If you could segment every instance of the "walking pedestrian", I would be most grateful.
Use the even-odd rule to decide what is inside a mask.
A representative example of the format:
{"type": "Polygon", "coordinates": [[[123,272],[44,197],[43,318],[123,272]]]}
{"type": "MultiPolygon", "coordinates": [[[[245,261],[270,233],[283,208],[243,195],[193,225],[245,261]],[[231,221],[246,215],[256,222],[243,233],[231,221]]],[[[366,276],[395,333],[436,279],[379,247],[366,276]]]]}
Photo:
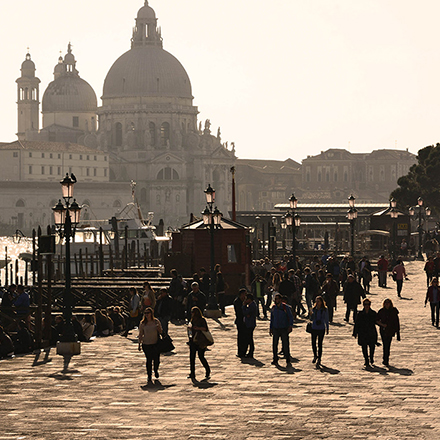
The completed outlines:
{"type": "Polygon", "coordinates": [[[397,287],[397,294],[400,299],[401,297],[401,293],[403,285],[403,281],[406,276],[406,273],[404,265],[402,260],[398,259],[396,262],[396,266],[393,269],[393,276],[395,279],[397,287]]]}
{"type": "Polygon", "coordinates": [[[375,311],[371,309],[371,302],[367,297],[363,301],[363,309],[358,313],[353,330],[353,337],[358,338],[358,344],[362,347],[362,351],[365,363],[364,364],[367,369],[374,364],[374,358],[375,348],[377,341],[377,332],[376,327],[377,315],[375,311]]]}
{"type": "Polygon", "coordinates": [[[435,275],[436,269],[434,260],[432,256],[429,256],[424,268],[424,271],[426,272],[427,284],[428,289],[429,287],[432,279],[435,275]]]}
{"type": "Polygon", "coordinates": [[[429,299],[431,310],[431,317],[432,325],[439,328],[439,321],[440,299],[440,293],[438,285],[438,278],[434,277],[431,282],[431,286],[427,290],[425,301],[425,308],[429,299]]]}
{"type": "MultiPolygon", "coordinates": [[[[328,318],[329,322],[333,322],[333,316],[334,312],[337,308],[337,296],[339,292],[339,288],[337,283],[333,279],[333,275],[330,273],[326,273],[326,280],[323,284],[320,290],[321,295],[323,300],[324,300],[326,305],[326,309],[328,313],[328,318]]],[[[316,305],[316,298],[315,303],[316,305]]]]}
{"type": "Polygon", "coordinates": [[[353,311],[353,320],[355,323],[357,316],[357,308],[358,304],[361,304],[361,297],[364,298],[366,297],[365,293],[362,287],[355,279],[354,274],[349,274],[343,288],[343,297],[346,304],[346,310],[345,321],[349,323],[350,311],[353,311]]]}
{"type": "Polygon", "coordinates": [[[397,335],[397,341],[400,341],[400,330],[399,311],[394,307],[391,299],[388,298],[383,301],[383,307],[378,311],[377,316],[377,324],[379,325],[383,348],[383,364],[388,367],[389,366],[390,348],[393,336],[397,335]]]}
{"type": "Polygon", "coordinates": [[[291,362],[289,342],[289,334],[291,333],[293,326],[293,315],[290,306],[282,301],[282,297],[278,292],[275,296],[275,303],[271,311],[270,329],[269,333],[273,338],[272,344],[273,352],[273,358],[272,365],[278,365],[278,346],[279,340],[281,337],[282,347],[282,351],[286,360],[287,367],[291,367],[291,362]]]}
{"type": "Polygon", "coordinates": [[[385,256],[381,255],[379,260],[378,261],[377,265],[378,271],[378,281],[379,287],[386,288],[387,282],[388,262],[385,258],[385,256]]]}
{"type": "Polygon", "coordinates": [[[254,330],[256,326],[257,307],[252,293],[248,293],[246,296],[243,306],[242,305],[244,320],[244,327],[245,335],[244,339],[245,357],[253,359],[254,353],[255,348],[253,336],[254,330]]]}
{"type": "Polygon", "coordinates": [[[203,318],[201,310],[197,307],[193,307],[191,311],[191,315],[190,324],[188,327],[188,331],[190,352],[190,373],[188,377],[193,380],[197,379],[196,378],[195,371],[195,363],[196,353],[198,356],[200,361],[205,369],[205,380],[208,380],[210,377],[210,367],[205,357],[206,346],[197,345],[194,339],[197,339],[197,334],[201,332],[208,331],[208,326],[206,320],[203,318]]]}
{"type": "Polygon", "coordinates": [[[169,322],[171,320],[173,301],[166,288],[160,288],[157,300],[155,310],[155,314],[159,320],[161,324],[164,334],[168,334],[169,322]]]}
{"type": "Polygon", "coordinates": [[[139,351],[143,350],[146,357],[146,366],[148,379],[148,383],[152,383],[152,373],[154,367],[155,378],[158,379],[159,375],[160,354],[157,345],[159,334],[162,334],[162,328],[159,320],[154,317],[154,312],[151,307],[147,307],[144,313],[144,317],[139,326],[139,343],[138,347],[139,351]]]}
{"type": "Polygon", "coordinates": [[[267,312],[264,295],[264,290],[266,283],[266,281],[261,275],[257,274],[251,284],[251,290],[253,294],[256,301],[257,309],[257,315],[260,320],[259,304],[261,304],[262,311],[264,319],[267,319],[267,312]]]}
{"type": "Polygon", "coordinates": [[[317,296],[312,311],[311,319],[312,323],[311,341],[314,357],[312,361],[314,364],[316,361],[316,366],[319,367],[321,363],[322,354],[323,346],[323,341],[325,333],[329,334],[329,316],[328,309],[324,300],[322,296],[317,296]]]}
{"type": "Polygon", "coordinates": [[[241,288],[238,295],[235,299],[233,304],[236,318],[235,319],[235,324],[237,328],[237,357],[241,358],[245,357],[246,352],[245,341],[245,328],[243,310],[243,305],[246,297],[247,291],[245,288],[241,288]]]}

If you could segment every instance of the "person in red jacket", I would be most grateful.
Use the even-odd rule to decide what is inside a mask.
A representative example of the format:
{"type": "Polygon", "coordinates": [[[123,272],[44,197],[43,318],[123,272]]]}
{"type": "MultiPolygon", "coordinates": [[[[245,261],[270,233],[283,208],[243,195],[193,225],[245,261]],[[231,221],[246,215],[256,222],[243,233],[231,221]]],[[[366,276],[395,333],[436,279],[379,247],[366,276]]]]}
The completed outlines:
{"type": "Polygon", "coordinates": [[[431,286],[428,288],[425,300],[425,308],[428,301],[429,300],[431,308],[431,315],[432,325],[436,325],[437,328],[439,328],[439,321],[440,299],[440,293],[438,285],[438,278],[434,277],[431,282],[431,286]]]}

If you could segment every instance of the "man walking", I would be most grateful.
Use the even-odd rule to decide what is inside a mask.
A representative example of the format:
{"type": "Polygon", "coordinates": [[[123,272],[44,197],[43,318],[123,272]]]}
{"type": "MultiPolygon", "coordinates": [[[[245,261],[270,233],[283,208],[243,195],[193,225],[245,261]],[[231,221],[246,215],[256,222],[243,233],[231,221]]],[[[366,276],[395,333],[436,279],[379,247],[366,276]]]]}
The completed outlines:
{"type": "Polygon", "coordinates": [[[289,340],[289,334],[291,333],[293,325],[293,316],[291,308],[288,304],[282,302],[282,297],[279,293],[276,294],[274,299],[275,303],[271,311],[270,329],[269,333],[273,338],[273,358],[272,365],[278,365],[278,346],[279,340],[281,337],[282,347],[282,351],[286,360],[287,367],[291,367],[291,362],[289,340]]]}
{"type": "Polygon", "coordinates": [[[236,318],[235,322],[237,329],[237,357],[243,358],[246,354],[245,337],[245,327],[243,311],[243,307],[247,292],[246,288],[239,289],[239,293],[233,304],[236,318]]]}

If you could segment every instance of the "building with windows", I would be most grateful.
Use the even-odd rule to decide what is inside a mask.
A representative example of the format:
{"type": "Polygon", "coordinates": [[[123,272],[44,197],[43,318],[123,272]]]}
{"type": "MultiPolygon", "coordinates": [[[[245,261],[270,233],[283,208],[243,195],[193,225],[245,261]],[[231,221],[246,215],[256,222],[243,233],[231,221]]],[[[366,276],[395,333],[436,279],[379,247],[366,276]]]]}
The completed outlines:
{"type": "MultiPolygon", "coordinates": [[[[216,203],[223,212],[229,211],[232,199],[230,168],[236,163],[235,148],[221,142],[220,128],[216,135],[212,134],[210,121],[206,120],[203,127],[197,120],[198,109],[194,106],[190,79],[181,63],[164,48],[155,12],[146,1],[138,12],[129,50],[118,58],[110,69],[104,81],[101,108],[97,104],[96,94],[88,83],[80,78],[70,42],[66,55],[59,58],[54,70],[54,79],[45,90],[42,100],[43,128],[39,128],[39,80],[35,75],[36,68],[28,52],[21,68],[21,77],[17,79],[18,95],[18,141],[46,142],[42,150],[52,143],[51,149],[61,155],[63,160],[69,152],[73,158],[62,162],[62,175],[71,168],[79,180],[123,182],[137,181],[136,198],[145,212],[153,211],[157,220],[163,219],[166,225],[179,226],[189,220],[191,213],[198,214],[204,209],[204,191],[209,184],[216,189],[216,203]],[[97,164],[108,159],[108,168],[97,164]],[[82,155],[79,144],[87,148],[82,155]]],[[[59,165],[50,165],[46,156],[31,164],[26,156],[26,160],[8,171],[8,179],[49,180],[57,175],[59,165]],[[21,174],[14,173],[19,169],[21,174]]]]}

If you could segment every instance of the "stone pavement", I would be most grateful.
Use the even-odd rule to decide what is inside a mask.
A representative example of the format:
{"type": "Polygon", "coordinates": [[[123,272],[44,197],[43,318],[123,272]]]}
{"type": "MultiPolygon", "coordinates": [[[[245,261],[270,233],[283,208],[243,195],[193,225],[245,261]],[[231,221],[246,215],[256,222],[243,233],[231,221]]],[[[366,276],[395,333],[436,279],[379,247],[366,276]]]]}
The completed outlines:
{"type": "MultiPolygon", "coordinates": [[[[271,339],[268,335],[268,321],[258,321],[255,337],[257,362],[243,362],[235,356],[236,350],[232,308],[221,322],[208,321],[216,343],[206,355],[212,369],[212,380],[192,384],[186,377],[189,371],[188,351],[185,326],[170,326],[170,333],[176,345],[176,355],[161,357],[160,382],[147,388],[143,353],[138,352],[134,333],[129,339],[118,336],[97,339],[91,343],[82,345],[82,354],[74,358],[66,374],[62,373],[63,360],[52,351],[45,358],[45,353],[24,356],[0,362],[0,439],[198,439],[436,439],[440,439],[439,395],[439,352],[440,331],[431,326],[429,307],[423,308],[426,284],[422,262],[410,262],[406,265],[410,280],[404,284],[403,299],[398,300],[392,280],[387,281],[392,288],[379,290],[375,276],[371,293],[372,307],[377,312],[386,296],[390,296],[400,311],[402,342],[393,341],[391,348],[390,370],[381,366],[382,347],[378,347],[376,353],[377,366],[371,371],[364,370],[361,350],[352,336],[352,325],[343,321],[344,306],[341,298],[330,333],[324,340],[323,366],[319,371],[311,362],[310,336],[305,332],[305,322],[297,323],[290,337],[294,361],[292,370],[271,366],[271,339]]],[[[205,374],[197,359],[196,370],[201,379],[205,374]]]]}

